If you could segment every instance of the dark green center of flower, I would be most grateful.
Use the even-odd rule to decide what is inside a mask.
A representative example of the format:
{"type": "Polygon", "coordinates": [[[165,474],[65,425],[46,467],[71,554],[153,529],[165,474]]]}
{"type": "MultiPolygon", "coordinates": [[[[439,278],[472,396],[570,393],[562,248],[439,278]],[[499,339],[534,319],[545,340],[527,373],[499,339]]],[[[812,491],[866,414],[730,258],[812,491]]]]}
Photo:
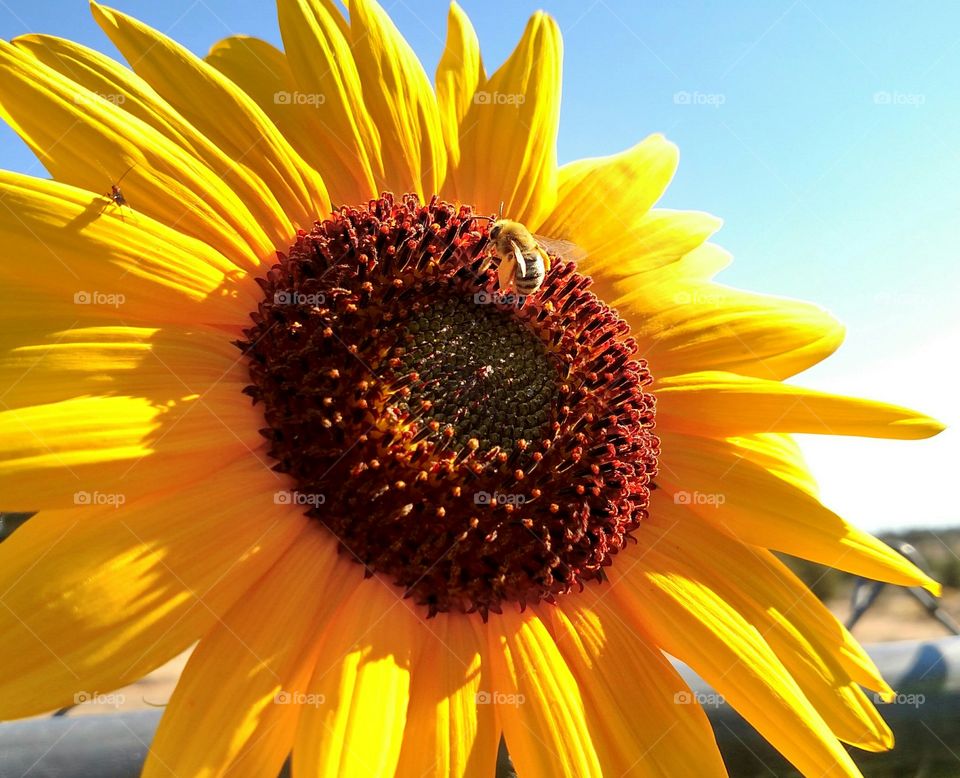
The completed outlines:
{"type": "Polygon", "coordinates": [[[342,208],[297,241],[259,283],[265,294],[240,345],[249,360],[252,384],[245,390],[263,409],[269,455],[290,479],[290,498],[337,539],[342,551],[374,573],[388,577],[431,614],[443,611],[500,612],[503,604],[549,601],[599,579],[645,516],[660,443],[654,434],[654,398],[643,390],[651,378],[624,321],[586,289],[591,281],[558,257],[539,292],[521,300],[497,294],[495,271],[488,266],[488,222],[475,219],[468,208],[385,195],[361,208],[342,208]]]}
{"type": "Polygon", "coordinates": [[[474,438],[484,450],[498,446],[510,451],[519,440],[531,441],[543,437],[558,390],[559,374],[544,345],[530,330],[492,306],[452,296],[414,315],[402,327],[402,339],[408,351],[402,356],[402,368],[419,376],[410,386],[411,400],[400,400],[397,407],[415,413],[420,409],[424,417],[454,430],[452,444],[461,448],[474,438]]]}

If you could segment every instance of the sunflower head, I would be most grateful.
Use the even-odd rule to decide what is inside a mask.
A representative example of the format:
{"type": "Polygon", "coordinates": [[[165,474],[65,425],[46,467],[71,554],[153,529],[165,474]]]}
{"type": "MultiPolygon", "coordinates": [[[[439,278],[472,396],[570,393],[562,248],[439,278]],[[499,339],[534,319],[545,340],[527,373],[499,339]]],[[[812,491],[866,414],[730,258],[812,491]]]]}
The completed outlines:
{"type": "Polygon", "coordinates": [[[720,222],[705,213],[654,208],[677,167],[677,149],[658,134],[615,156],[556,165],[562,49],[558,24],[538,11],[504,65],[488,75],[469,19],[454,3],[435,82],[376,0],[350,0],[348,16],[331,0],[277,0],[283,51],[255,38],[230,37],[202,59],[137,20],[93,3],[94,15],[134,70],[68,40],[33,35],[0,45],[0,113],[35,150],[53,180],[0,173],[0,306],[8,316],[0,346],[0,509],[40,511],[0,546],[0,714],[21,717],[69,704],[78,692],[118,688],[196,645],[150,750],[145,775],[275,775],[291,751],[295,776],[491,776],[502,736],[522,776],[724,775],[710,723],[667,655],[686,661],[806,775],[858,774],[841,741],[874,751],[890,747],[893,737],[862,688],[891,692],[864,651],[772,552],[781,551],[869,577],[937,590],[930,578],[822,505],[791,432],[925,438],[942,428],[931,419],[900,407],[833,395],[783,382],[834,352],[842,337],[841,325],[819,307],[719,286],[711,279],[730,257],[708,241],[720,222]],[[583,253],[545,252],[547,239],[573,241],[583,253]],[[517,224],[527,245],[506,241],[517,224]]]}

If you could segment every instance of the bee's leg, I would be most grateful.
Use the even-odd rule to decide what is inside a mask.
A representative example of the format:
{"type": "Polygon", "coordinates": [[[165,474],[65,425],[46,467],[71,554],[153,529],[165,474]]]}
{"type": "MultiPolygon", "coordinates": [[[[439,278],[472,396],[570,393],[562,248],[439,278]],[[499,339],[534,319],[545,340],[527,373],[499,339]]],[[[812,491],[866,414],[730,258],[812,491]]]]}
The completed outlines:
{"type": "Polygon", "coordinates": [[[482,275],[485,273],[492,263],[494,254],[488,250],[483,256],[483,260],[481,266],[479,267],[478,274],[482,275]]]}
{"type": "Polygon", "coordinates": [[[511,257],[506,257],[501,260],[498,269],[498,277],[500,289],[504,291],[508,291],[512,288],[516,265],[516,261],[511,257]]]}

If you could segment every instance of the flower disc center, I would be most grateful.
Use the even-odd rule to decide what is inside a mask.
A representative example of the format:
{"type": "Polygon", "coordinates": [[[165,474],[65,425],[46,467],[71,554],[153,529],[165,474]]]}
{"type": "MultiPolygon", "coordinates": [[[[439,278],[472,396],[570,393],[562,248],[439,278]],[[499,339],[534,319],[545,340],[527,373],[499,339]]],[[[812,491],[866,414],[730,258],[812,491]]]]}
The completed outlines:
{"type": "Polygon", "coordinates": [[[504,605],[552,601],[599,579],[645,516],[660,443],[654,433],[654,398],[643,389],[652,380],[624,321],[587,290],[591,280],[557,256],[540,290],[523,300],[496,294],[496,274],[488,259],[488,222],[475,219],[469,208],[386,195],[359,208],[342,208],[296,241],[259,283],[264,295],[239,346],[249,360],[251,383],[245,390],[263,410],[268,451],[276,470],[289,475],[295,502],[371,575],[382,574],[432,614],[445,611],[499,613],[504,605]]]}
{"type": "Polygon", "coordinates": [[[403,326],[402,341],[408,350],[402,357],[402,369],[417,374],[417,379],[410,385],[411,397],[399,403],[398,408],[412,412],[423,409],[424,416],[454,430],[453,444],[465,447],[473,438],[482,450],[498,446],[511,451],[519,440],[531,441],[543,438],[558,391],[559,374],[543,343],[512,316],[492,307],[461,298],[451,297],[413,315],[403,326]]]}

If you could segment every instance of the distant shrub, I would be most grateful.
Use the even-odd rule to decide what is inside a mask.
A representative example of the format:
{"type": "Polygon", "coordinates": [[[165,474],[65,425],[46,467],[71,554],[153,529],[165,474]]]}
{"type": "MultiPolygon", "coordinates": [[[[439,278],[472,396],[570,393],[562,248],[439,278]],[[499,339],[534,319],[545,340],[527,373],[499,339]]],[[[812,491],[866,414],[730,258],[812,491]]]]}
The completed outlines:
{"type": "Polygon", "coordinates": [[[932,576],[945,587],[960,588],[960,559],[952,554],[944,556],[932,565],[932,576]]]}
{"type": "Polygon", "coordinates": [[[852,577],[842,571],[805,560],[784,555],[779,555],[782,561],[806,584],[821,601],[831,600],[843,594],[845,589],[849,587],[852,577]]]}

